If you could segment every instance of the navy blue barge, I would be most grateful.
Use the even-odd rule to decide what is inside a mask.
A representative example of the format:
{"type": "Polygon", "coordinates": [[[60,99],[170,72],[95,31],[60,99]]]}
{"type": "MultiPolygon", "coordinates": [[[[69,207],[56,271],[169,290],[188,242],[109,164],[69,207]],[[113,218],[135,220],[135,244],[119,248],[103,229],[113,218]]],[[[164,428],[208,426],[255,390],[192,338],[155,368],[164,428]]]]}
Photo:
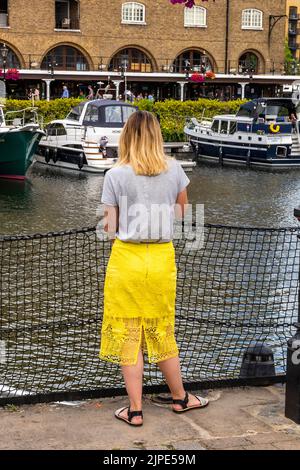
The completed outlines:
{"type": "Polygon", "coordinates": [[[246,103],[242,105],[236,115],[219,115],[210,120],[206,119],[199,121],[193,118],[188,121],[184,130],[185,134],[198,162],[204,161],[218,163],[222,165],[246,166],[257,168],[283,169],[290,168],[300,168],[300,134],[299,129],[300,103],[295,101],[291,98],[260,98],[246,103]]]}

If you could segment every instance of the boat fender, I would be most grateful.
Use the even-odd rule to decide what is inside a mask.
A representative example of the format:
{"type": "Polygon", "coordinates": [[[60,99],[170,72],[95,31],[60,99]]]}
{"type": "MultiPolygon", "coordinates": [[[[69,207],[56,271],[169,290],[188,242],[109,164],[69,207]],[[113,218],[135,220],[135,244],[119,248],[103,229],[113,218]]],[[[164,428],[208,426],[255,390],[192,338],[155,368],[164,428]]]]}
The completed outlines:
{"type": "Polygon", "coordinates": [[[49,163],[50,159],[50,149],[48,148],[46,148],[45,153],[45,159],[46,163],[49,163]]]}
{"type": "Polygon", "coordinates": [[[280,126],[278,125],[274,125],[276,124],[272,123],[269,128],[271,129],[269,130],[273,133],[277,133],[280,132],[280,126]]]}
{"type": "Polygon", "coordinates": [[[80,153],[78,161],[78,168],[81,170],[83,166],[85,161],[85,157],[84,153],[80,153]]]}
{"type": "Polygon", "coordinates": [[[54,163],[56,163],[58,159],[57,155],[58,153],[58,149],[56,148],[54,148],[53,151],[52,159],[54,163]]]}

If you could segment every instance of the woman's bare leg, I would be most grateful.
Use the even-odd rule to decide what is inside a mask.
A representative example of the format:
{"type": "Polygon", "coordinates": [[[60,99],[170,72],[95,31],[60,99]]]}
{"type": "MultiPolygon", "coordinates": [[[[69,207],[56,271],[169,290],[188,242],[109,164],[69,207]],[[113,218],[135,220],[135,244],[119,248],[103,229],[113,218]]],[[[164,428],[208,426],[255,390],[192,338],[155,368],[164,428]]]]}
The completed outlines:
{"type": "MultiPolygon", "coordinates": [[[[180,365],[179,356],[157,363],[165,378],[171,393],[173,399],[176,400],[176,399],[183,400],[185,396],[185,390],[183,385],[180,365]]],[[[199,404],[199,400],[195,397],[189,393],[189,400],[188,405],[191,406],[199,404]]],[[[173,405],[173,409],[179,410],[182,408],[180,405],[173,405]]]]}
{"type": "MultiPolygon", "coordinates": [[[[130,411],[142,411],[142,397],[143,377],[144,363],[143,354],[141,350],[139,350],[137,364],[133,366],[122,366],[122,373],[124,378],[125,384],[129,399],[130,403],[130,411]]],[[[142,422],[142,417],[135,417],[132,419],[132,423],[137,424],[142,422]]],[[[127,416],[127,409],[121,415],[127,416]]]]}

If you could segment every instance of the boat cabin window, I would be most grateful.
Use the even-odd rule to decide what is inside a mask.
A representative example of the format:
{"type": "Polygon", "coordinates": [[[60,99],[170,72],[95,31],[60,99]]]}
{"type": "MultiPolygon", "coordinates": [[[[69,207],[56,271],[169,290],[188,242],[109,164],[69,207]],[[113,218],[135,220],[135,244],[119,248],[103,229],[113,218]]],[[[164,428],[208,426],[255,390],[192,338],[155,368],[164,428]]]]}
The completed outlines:
{"type": "Polygon", "coordinates": [[[266,120],[276,120],[289,121],[290,111],[287,106],[281,105],[282,106],[274,105],[268,105],[266,108],[266,120]]]}
{"type": "Polygon", "coordinates": [[[77,106],[73,108],[67,116],[67,119],[78,121],[79,121],[85,104],[83,103],[82,103],[77,106]]]}
{"type": "Polygon", "coordinates": [[[211,128],[213,132],[219,132],[219,120],[214,120],[212,126],[212,128],[211,128]]]}
{"type": "Polygon", "coordinates": [[[128,106],[124,106],[122,107],[123,117],[123,122],[126,123],[131,114],[132,114],[137,111],[136,110],[135,108],[128,106]]]}
{"type": "Polygon", "coordinates": [[[99,109],[98,107],[93,105],[89,105],[87,108],[87,110],[84,119],[84,124],[87,125],[90,123],[90,125],[92,125],[98,122],[99,116],[99,109]]]}
{"type": "Polygon", "coordinates": [[[227,134],[228,132],[228,121],[221,121],[220,133],[223,134],[227,134]]]}
{"type": "Polygon", "coordinates": [[[109,106],[105,107],[105,122],[106,124],[115,123],[122,123],[122,108],[119,106],[109,106]]]}
{"type": "Polygon", "coordinates": [[[55,123],[53,124],[49,124],[46,129],[47,135],[50,136],[62,136],[67,134],[64,125],[59,123],[55,123]]]}

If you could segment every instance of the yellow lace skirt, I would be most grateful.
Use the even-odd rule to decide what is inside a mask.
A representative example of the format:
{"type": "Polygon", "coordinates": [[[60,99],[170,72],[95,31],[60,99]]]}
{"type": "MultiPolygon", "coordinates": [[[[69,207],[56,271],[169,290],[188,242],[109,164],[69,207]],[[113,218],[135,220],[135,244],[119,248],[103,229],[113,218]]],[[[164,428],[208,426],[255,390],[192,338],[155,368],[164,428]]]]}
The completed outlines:
{"type": "Polygon", "coordinates": [[[149,362],[156,363],[179,355],[174,333],[175,316],[176,272],[174,247],[172,242],[163,244],[143,244],[125,243],[117,239],[114,243],[106,274],[104,293],[104,313],[101,336],[100,358],[104,360],[122,365],[136,365],[139,350],[147,351],[149,362]]]}

